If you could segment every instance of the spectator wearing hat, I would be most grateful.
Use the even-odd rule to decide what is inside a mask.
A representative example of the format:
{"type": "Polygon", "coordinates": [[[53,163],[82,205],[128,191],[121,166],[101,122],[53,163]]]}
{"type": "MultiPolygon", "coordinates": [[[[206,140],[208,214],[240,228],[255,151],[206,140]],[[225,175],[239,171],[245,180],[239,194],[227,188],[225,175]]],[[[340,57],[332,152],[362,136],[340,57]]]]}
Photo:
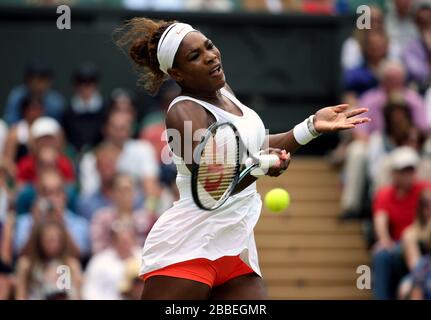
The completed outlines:
{"type": "Polygon", "coordinates": [[[21,159],[18,164],[16,178],[17,195],[16,200],[16,210],[18,214],[23,214],[29,212],[36,195],[35,184],[39,174],[45,170],[58,170],[62,177],[65,183],[65,187],[68,195],[68,208],[74,211],[77,194],[77,190],[75,184],[75,176],[73,164],[69,159],[62,151],[61,145],[62,139],[62,132],[58,122],[52,118],[42,117],[36,120],[30,129],[31,140],[30,143],[30,149],[31,153],[21,159]]]}
{"type": "Polygon", "coordinates": [[[368,106],[368,116],[372,119],[371,123],[366,123],[360,128],[353,130],[354,139],[348,146],[346,150],[346,160],[344,166],[345,183],[342,194],[341,200],[341,204],[343,211],[343,218],[354,217],[358,217],[361,211],[362,197],[366,184],[365,173],[368,150],[367,147],[370,135],[375,132],[383,132],[385,129],[384,114],[383,110],[386,105],[395,99],[404,101],[410,111],[412,120],[412,125],[422,132],[427,132],[431,125],[427,122],[424,102],[421,96],[413,90],[407,87],[405,82],[406,78],[404,66],[400,63],[396,61],[383,61],[379,68],[379,78],[380,82],[379,87],[369,90],[360,97],[358,105],[368,106]]]}
{"type": "Polygon", "coordinates": [[[400,279],[406,274],[408,270],[404,260],[399,242],[403,231],[413,223],[417,212],[420,195],[424,189],[430,187],[429,182],[419,181],[415,178],[416,168],[419,162],[419,156],[413,148],[406,146],[395,149],[391,154],[391,164],[393,177],[392,182],[389,186],[381,187],[376,194],[373,205],[373,218],[376,240],[373,250],[374,295],[376,299],[391,299],[395,298],[396,292],[396,288],[400,279]]]}
{"type": "Polygon", "coordinates": [[[74,182],[75,176],[73,166],[68,157],[61,152],[61,128],[58,122],[52,118],[42,117],[36,120],[32,125],[30,131],[32,139],[32,153],[24,157],[18,162],[17,173],[18,186],[21,186],[25,184],[32,184],[36,181],[37,175],[39,171],[48,168],[57,168],[66,182],[70,183],[74,182]]]}
{"type": "Polygon", "coordinates": [[[42,101],[39,97],[31,96],[26,96],[21,100],[20,111],[20,115],[21,119],[10,128],[5,145],[4,158],[10,175],[15,177],[16,171],[16,165],[24,156],[28,155],[29,151],[30,129],[35,120],[43,115],[43,108],[42,101]]]}
{"type": "Polygon", "coordinates": [[[414,10],[415,23],[419,32],[418,36],[407,43],[406,47],[403,54],[403,59],[410,78],[417,86],[420,92],[424,92],[429,87],[431,78],[431,70],[430,66],[431,52],[431,0],[420,0],[415,3],[414,10]]]}
{"type": "Polygon", "coordinates": [[[96,67],[91,64],[84,64],[77,69],[73,76],[73,82],[75,93],[71,100],[70,105],[65,112],[62,121],[62,125],[64,129],[67,140],[78,153],[82,152],[87,148],[94,146],[101,140],[101,129],[103,126],[105,107],[104,101],[98,87],[99,83],[99,73],[96,67]]]}
{"type": "Polygon", "coordinates": [[[13,89],[9,95],[6,104],[4,114],[4,118],[9,125],[13,124],[19,121],[22,117],[20,112],[23,99],[28,96],[41,97],[44,115],[54,118],[58,120],[61,119],[65,106],[65,101],[62,95],[51,88],[53,75],[50,67],[45,62],[38,60],[34,60],[27,65],[24,75],[24,84],[18,86],[13,89]]]}

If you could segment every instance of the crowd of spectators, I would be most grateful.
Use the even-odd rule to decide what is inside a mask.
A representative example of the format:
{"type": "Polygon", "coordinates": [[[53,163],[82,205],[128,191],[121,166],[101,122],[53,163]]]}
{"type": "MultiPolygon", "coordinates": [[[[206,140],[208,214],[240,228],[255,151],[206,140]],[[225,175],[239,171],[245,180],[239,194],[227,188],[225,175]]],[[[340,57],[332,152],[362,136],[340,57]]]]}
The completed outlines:
{"type": "MultiPolygon", "coordinates": [[[[175,184],[175,166],[163,164],[165,144],[160,138],[164,129],[163,117],[170,102],[179,92],[175,83],[167,83],[159,93],[157,108],[143,119],[138,119],[134,94],[126,88],[115,88],[108,99],[101,94],[99,70],[92,64],[81,65],[72,76],[73,96],[69,99],[52,89],[52,70],[42,62],[36,61],[27,66],[22,84],[13,88],[8,97],[0,124],[0,287],[0,299],[138,299],[143,284],[136,277],[139,266],[139,253],[146,236],[160,214],[179,197],[175,184]],[[70,285],[59,285],[59,276],[65,270],[70,285]]],[[[340,134],[340,143],[330,156],[331,163],[342,168],[341,219],[363,219],[373,259],[373,290],[376,299],[431,299],[431,0],[358,1],[354,0],[144,0],[68,1],[72,5],[113,5],[130,9],[169,10],[205,10],[228,11],[238,9],[277,12],[290,11],[323,14],[351,14],[359,4],[371,4],[371,29],[354,30],[342,45],[341,60],[344,84],[344,101],[354,106],[368,107],[372,122],[340,134]]],[[[20,2],[35,5],[57,5],[57,1],[24,1],[20,2]]]]}
{"type": "Polygon", "coordinates": [[[411,299],[430,298],[430,288],[431,274],[430,270],[431,236],[430,203],[431,173],[431,105],[430,101],[431,89],[431,0],[395,0],[386,2],[383,8],[376,3],[371,9],[371,29],[355,30],[344,43],[342,49],[342,62],[344,86],[344,101],[352,105],[370,108],[368,114],[372,121],[352,131],[341,133],[339,146],[331,153],[330,160],[334,165],[342,167],[342,212],[340,216],[341,220],[362,219],[370,246],[373,264],[373,290],[375,299],[411,299]]]}
{"type": "Polygon", "coordinates": [[[0,126],[0,299],[138,299],[143,283],[137,279],[141,249],[151,228],[163,211],[177,199],[178,192],[175,186],[176,168],[162,162],[159,153],[165,146],[162,138],[163,114],[170,102],[180,91],[175,83],[168,82],[154,100],[159,104],[152,107],[153,112],[141,119],[137,115],[137,102],[132,91],[117,87],[107,99],[103,97],[100,82],[101,75],[95,65],[87,63],[78,66],[71,76],[73,93],[69,100],[53,89],[53,71],[45,62],[35,59],[26,68],[22,84],[14,87],[8,96],[0,126]]]}
{"type": "Polygon", "coordinates": [[[356,14],[356,8],[362,4],[375,3],[382,5],[385,0],[3,0],[3,4],[42,6],[49,6],[66,4],[70,6],[93,7],[123,8],[133,10],[177,11],[211,11],[222,12],[243,11],[281,13],[300,13],[326,15],[333,15],[356,14]]]}

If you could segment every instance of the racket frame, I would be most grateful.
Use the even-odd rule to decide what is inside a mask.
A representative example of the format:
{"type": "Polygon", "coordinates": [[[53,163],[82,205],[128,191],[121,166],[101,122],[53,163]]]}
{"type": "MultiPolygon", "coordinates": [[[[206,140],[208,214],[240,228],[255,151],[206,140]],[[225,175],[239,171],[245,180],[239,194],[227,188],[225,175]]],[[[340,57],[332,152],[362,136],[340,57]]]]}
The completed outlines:
{"type": "MultiPolygon", "coordinates": [[[[232,194],[239,183],[254,169],[259,167],[261,162],[259,158],[251,154],[245,146],[235,125],[230,122],[223,121],[218,121],[211,124],[208,128],[206,133],[202,138],[200,143],[196,148],[194,152],[194,161],[192,166],[191,183],[192,194],[194,201],[198,207],[204,210],[211,211],[215,210],[222,206],[232,194]],[[234,131],[237,145],[240,154],[238,157],[235,170],[235,176],[229,188],[224,193],[223,198],[216,206],[209,208],[203,205],[200,200],[198,194],[198,174],[200,165],[199,165],[202,153],[208,141],[214,134],[217,128],[227,125],[234,131]],[[247,157],[252,159],[253,163],[252,165],[248,166],[241,162],[243,161],[245,152],[247,152],[247,157]]],[[[275,155],[263,155],[265,156],[269,156],[269,163],[274,163],[280,159],[275,155]]]]}
{"type": "Polygon", "coordinates": [[[235,135],[236,143],[238,150],[243,146],[242,142],[240,138],[239,133],[237,129],[232,123],[228,122],[222,122],[218,121],[213,123],[207,128],[207,132],[202,138],[200,144],[196,148],[194,152],[194,160],[192,165],[191,180],[191,184],[192,194],[194,201],[198,207],[204,210],[208,211],[212,211],[217,209],[223,205],[227,200],[235,189],[239,182],[240,176],[241,159],[237,159],[235,169],[235,174],[232,182],[229,187],[224,193],[223,199],[215,207],[209,208],[203,205],[199,198],[198,193],[198,175],[202,153],[205,148],[208,141],[211,137],[213,137],[217,128],[227,125],[234,131],[235,135]]]}

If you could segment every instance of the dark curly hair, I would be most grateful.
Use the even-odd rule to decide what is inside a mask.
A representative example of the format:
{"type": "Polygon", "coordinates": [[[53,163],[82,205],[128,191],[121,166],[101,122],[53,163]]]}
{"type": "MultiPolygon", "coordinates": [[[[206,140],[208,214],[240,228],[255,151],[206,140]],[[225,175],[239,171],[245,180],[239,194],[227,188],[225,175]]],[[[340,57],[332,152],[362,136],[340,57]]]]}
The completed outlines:
{"type": "Polygon", "coordinates": [[[163,82],[168,79],[168,75],[164,74],[159,68],[159,63],[157,57],[157,49],[158,43],[164,31],[172,24],[177,21],[156,21],[146,18],[133,18],[120,27],[115,30],[113,35],[115,43],[133,60],[139,75],[138,81],[138,85],[142,86],[150,95],[156,95],[163,82]]]}

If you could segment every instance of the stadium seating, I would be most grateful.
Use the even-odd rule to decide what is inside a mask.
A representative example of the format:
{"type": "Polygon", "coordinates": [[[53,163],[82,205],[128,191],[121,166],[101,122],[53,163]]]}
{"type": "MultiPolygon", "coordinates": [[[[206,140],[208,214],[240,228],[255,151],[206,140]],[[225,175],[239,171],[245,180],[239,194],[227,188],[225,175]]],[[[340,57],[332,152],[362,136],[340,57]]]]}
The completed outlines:
{"type": "Polygon", "coordinates": [[[288,171],[277,179],[266,177],[259,180],[258,188],[262,196],[271,189],[277,187],[285,188],[291,194],[291,206],[282,214],[270,213],[265,207],[256,229],[256,238],[262,271],[267,284],[270,298],[275,299],[367,299],[371,298],[371,290],[357,290],[356,281],[359,276],[355,271],[359,265],[369,265],[370,261],[365,242],[362,236],[359,222],[339,222],[337,218],[339,211],[339,191],[337,187],[337,173],[321,157],[299,157],[293,159],[288,171]]]}

